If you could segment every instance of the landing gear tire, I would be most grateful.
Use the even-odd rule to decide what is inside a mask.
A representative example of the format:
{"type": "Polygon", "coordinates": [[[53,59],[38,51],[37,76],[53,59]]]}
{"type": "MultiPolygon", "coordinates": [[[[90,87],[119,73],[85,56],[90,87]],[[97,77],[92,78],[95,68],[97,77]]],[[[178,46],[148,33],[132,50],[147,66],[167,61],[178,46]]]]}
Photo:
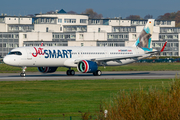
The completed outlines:
{"type": "Polygon", "coordinates": [[[69,77],[70,74],[70,70],[67,70],[66,73],[69,77]]]}
{"type": "Polygon", "coordinates": [[[67,70],[66,73],[68,76],[74,76],[75,75],[75,71],[73,70],[67,70]]]}
{"type": "Polygon", "coordinates": [[[74,76],[75,75],[75,71],[73,70],[71,70],[70,73],[70,75],[74,76]]]}
{"type": "Polygon", "coordinates": [[[95,76],[101,76],[102,72],[99,70],[98,70],[92,74],[95,76]]]}
{"type": "Polygon", "coordinates": [[[21,77],[25,77],[27,75],[25,73],[21,73],[20,75],[21,77]]]}

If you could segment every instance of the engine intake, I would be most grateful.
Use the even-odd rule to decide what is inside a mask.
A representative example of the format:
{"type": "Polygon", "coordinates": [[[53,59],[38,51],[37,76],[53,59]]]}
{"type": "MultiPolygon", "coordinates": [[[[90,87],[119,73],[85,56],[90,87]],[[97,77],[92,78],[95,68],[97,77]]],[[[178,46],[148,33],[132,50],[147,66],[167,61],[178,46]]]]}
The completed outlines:
{"type": "Polygon", "coordinates": [[[98,68],[97,63],[92,61],[87,60],[83,60],[79,62],[77,68],[79,72],[86,73],[92,73],[96,72],[98,68]]]}
{"type": "Polygon", "coordinates": [[[58,67],[38,67],[39,72],[44,73],[52,73],[56,71],[58,67]]]}

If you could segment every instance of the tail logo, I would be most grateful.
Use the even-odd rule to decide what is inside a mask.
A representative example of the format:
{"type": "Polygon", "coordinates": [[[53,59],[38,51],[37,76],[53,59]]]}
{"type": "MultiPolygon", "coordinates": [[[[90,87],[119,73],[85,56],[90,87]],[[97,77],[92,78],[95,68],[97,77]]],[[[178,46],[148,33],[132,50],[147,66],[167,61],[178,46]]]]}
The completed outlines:
{"type": "Polygon", "coordinates": [[[149,27],[145,28],[144,28],[139,37],[136,43],[136,46],[143,48],[150,48],[151,38],[152,34],[151,36],[149,27]]]}

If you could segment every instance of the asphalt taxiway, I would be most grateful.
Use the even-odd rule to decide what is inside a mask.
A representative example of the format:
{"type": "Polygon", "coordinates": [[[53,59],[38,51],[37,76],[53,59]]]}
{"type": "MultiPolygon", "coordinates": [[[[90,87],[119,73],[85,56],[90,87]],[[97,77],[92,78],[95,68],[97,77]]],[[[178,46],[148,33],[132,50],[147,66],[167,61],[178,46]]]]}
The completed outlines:
{"type": "Polygon", "coordinates": [[[92,74],[75,72],[77,73],[73,76],[67,76],[65,72],[57,72],[49,74],[44,74],[37,72],[28,72],[26,73],[26,77],[20,77],[20,74],[18,73],[0,73],[0,81],[24,81],[45,80],[86,80],[103,79],[171,79],[177,77],[175,76],[180,77],[180,71],[123,71],[125,72],[117,71],[118,72],[112,71],[114,72],[102,72],[102,75],[100,76],[93,76],[92,74]]]}

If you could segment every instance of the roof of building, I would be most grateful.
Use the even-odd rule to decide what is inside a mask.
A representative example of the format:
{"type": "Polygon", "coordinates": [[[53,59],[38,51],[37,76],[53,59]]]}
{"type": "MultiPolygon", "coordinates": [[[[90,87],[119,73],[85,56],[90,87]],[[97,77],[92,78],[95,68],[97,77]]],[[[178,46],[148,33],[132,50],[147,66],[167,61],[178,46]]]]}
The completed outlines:
{"type": "Polygon", "coordinates": [[[61,14],[61,13],[65,14],[63,13],[68,13],[62,9],[57,12],[57,13],[61,14]]]}

